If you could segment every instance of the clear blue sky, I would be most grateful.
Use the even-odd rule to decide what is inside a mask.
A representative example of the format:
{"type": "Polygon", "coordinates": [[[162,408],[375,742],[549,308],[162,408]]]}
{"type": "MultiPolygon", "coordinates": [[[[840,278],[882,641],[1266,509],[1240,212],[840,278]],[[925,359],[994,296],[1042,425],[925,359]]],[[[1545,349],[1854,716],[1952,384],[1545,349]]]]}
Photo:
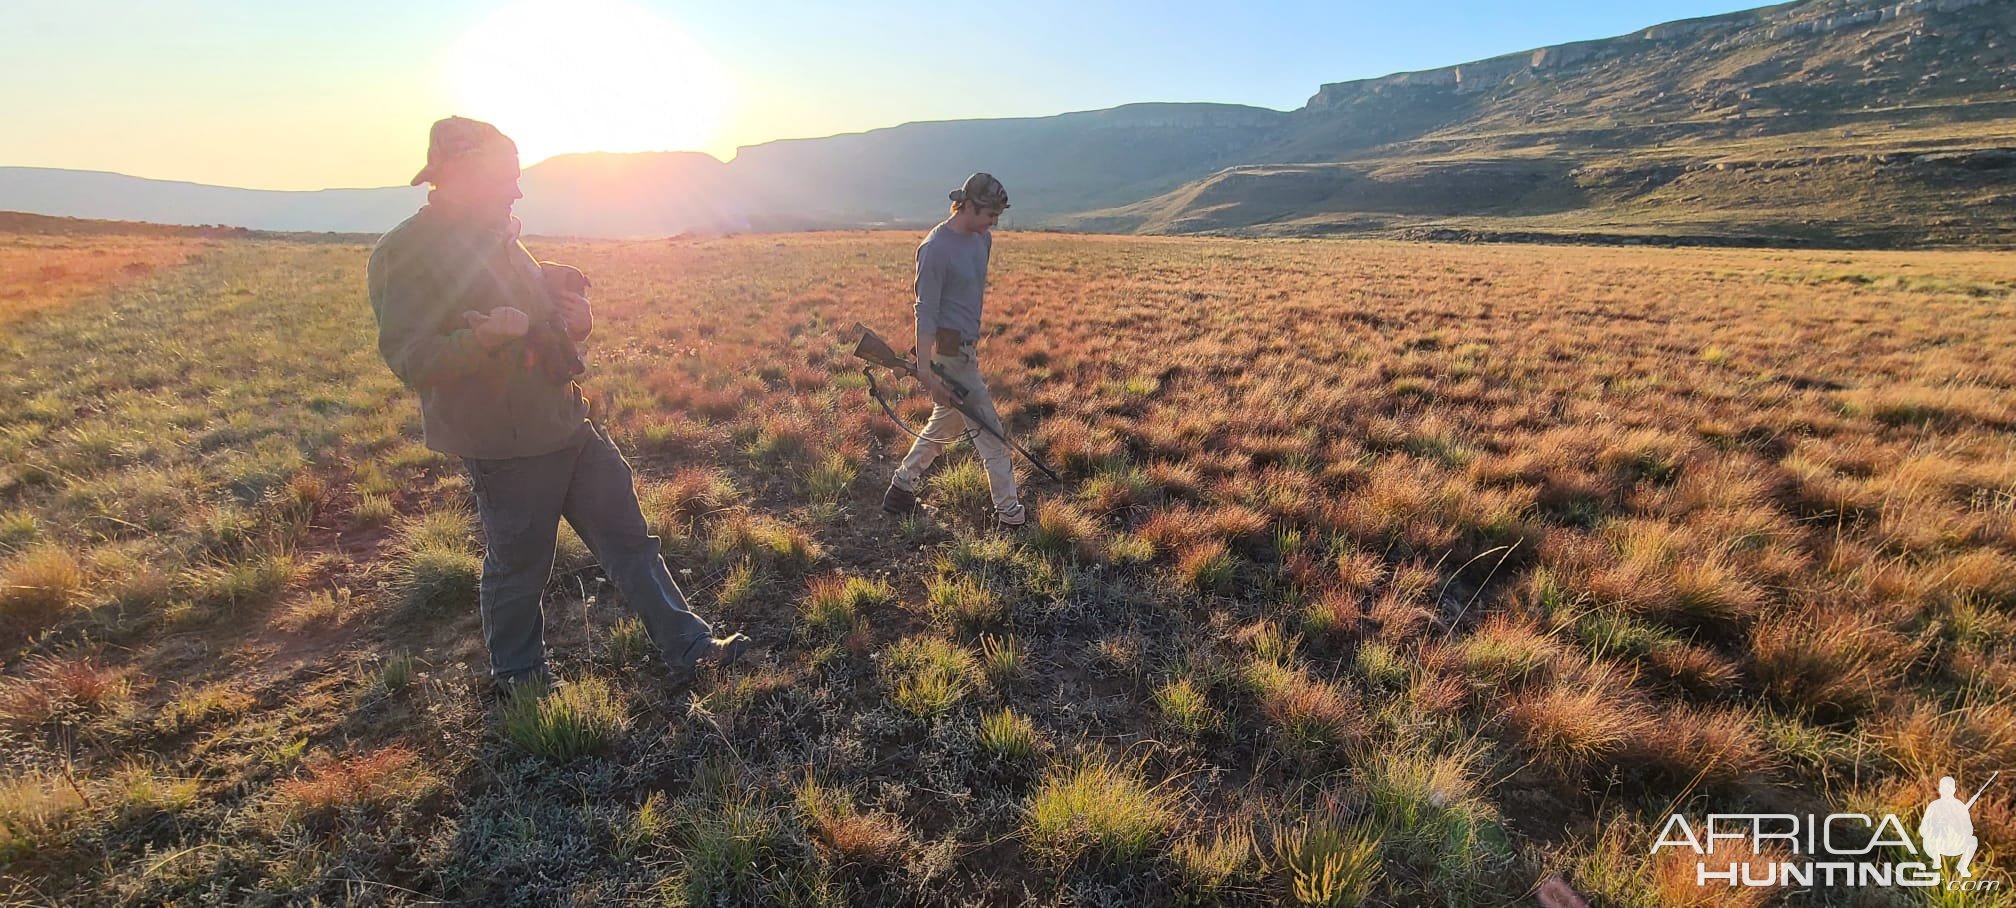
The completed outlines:
{"type": "Polygon", "coordinates": [[[730,158],[735,147],[775,139],[857,131],[925,119],[1044,115],[1142,101],[1218,101],[1287,109],[1299,107],[1321,84],[1439,66],[1757,5],[1733,0],[1343,2],[1142,4],[1057,0],[995,5],[919,1],[696,3],[692,0],[252,2],[248,0],[8,0],[0,41],[0,164],[71,167],[267,188],[401,184],[417,166],[429,121],[452,112],[486,116],[519,137],[529,159],[564,150],[694,148],[730,158]],[[470,34],[496,36],[472,51],[470,34]]]}

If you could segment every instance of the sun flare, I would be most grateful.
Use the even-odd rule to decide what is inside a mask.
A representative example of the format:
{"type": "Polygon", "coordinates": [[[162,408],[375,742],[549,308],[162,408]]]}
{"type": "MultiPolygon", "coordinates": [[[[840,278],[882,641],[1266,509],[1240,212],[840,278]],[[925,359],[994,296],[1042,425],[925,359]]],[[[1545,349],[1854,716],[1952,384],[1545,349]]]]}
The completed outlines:
{"type": "Polygon", "coordinates": [[[667,19],[647,9],[614,0],[523,0],[495,12],[463,35],[446,51],[441,73],[455,113],[493,122],[516,141],[526,166],[558,153],[593,151],[620,152],[709,149],[731,100],[732,84],[702,48],[667,19]]]}

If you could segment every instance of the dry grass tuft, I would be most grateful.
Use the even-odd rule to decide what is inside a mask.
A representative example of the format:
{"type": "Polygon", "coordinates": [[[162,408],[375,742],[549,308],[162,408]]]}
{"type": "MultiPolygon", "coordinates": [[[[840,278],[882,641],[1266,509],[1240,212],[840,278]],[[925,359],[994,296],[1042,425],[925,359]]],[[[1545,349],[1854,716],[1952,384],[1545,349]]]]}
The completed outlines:
{"type": "Polygon", "coordinates": [[[1628,682],[1612,670],[1595,668],[1516,695],[1506,705],[1501,721],[1512,737],[1540,764],[1571,773],[1611,761],[1653,727],[1653,719],[1631,694],[1628,682]]]}
{"type": "Polygon", "coordinates": [[[1279,867],[1285,894],[1296,905],[1344,908],[1365,903],[1382,874],[1379,836],[1368,830],[1328,816],[1314,816],[1276,827],[1270,844],[1274,863],[1279,867]]]}
{"type": "Polygon", "coordinates": [[[892,702],[905,711],[920,717],[934,717],[946,713],[972,690],[980,674],[979,668],[970,652],[943,638],[919,636],[907,639],[891,646],[882,654],[882,672],[884,685],[892,702]]]}
{"type": "Polygon", "coordinates": [[[1245,669],[1244,680],[1258,702],[1263,713],[1290,745],[1315,750],[1323,750],[1356,743],[1368,730],[1362,708],[1346,687],[1315,677],[1305,670],[1280,661],[1257,659],[1245,669]]]}
{"type": "Polygon", "coordinates": [[[1030,534],[1030,543],[1039,550],[1059,554],[1072,554],[1089,562],[1100,558],[1100,529],[1097,521],[1067,501],[1053,499],[1042,502],[1037,509],[1035,524],[1030,534]]]}
{"type": "Polygon", "coordinates": [[[1758,719],[1749,712],[1692,707],[1678,707],[1666,711],[1646,732],[1638,744],[1646,760],[1684,784],[1697,781],[1709,785],[1733,785],[1757,782],[1767,778],[1778,768],[1779,759],[1759,729],[1758,719]]]}
{"type": "Polygon", "coordinates": [[[120,715],[134,705],[131,682],[125,669],[100,666],[93,658],[67,658],[37,657],[30,660],[23,676],[0,685],[0,722],[26,727],[120,715]]]}
{"type": "Polygon", "coordinates": [[[862,611],[867,608],[892,605],[896,600],[895,592],[886,581],[837,575],[817,577],[809,582],[806,596],[801,604],[801,614],[810,632],[816,636],[833,638],[844,637],[860,629],[866,621],[862,611]]]}
{"type": "Polygon", "coordinates": [[[81,565],[69,550],[55,545],[46,545],[27,550],[10,558],[0,569],[0,635],[15,636],[38,630],[60,617],[79,597],[84,590],[85,579],[81,565]]]}
{"type": "Polygon", "coordinates": [[[72,781],[56,773],[39,773],[0,779],[0,859],[27,856],[63,840],[86,806],[85,795],[72,781]]]}
{"type": "Polygon", "coordinates": [[[1179,552],[1174,569],[1177,582],[1183,587],[1202,593],[1222,593],[1230,591],[1234,575],[1234,561],[1224,542],[1216,540],[1190,545],[1179,552]]]}
{"type": "Polygon", "coordinates": [[[552,762],[562,763],[582,756],[610,751],[630,726],[629,708],[621,696],[606,680],[598,677],[587,677],[544,690],[536,687],[515,692],[505,699],[501,724],[505,737],[528,752],[552,762]]]}
{"type": "Polygon", "coordinates": [[[1909,642],[1881,622],[1851,611],[1824,610],[1806,614],[1776,617],[1758,625],[1751,636],[1752,665],[1759,678],[1780,702],[1825,716],[1851,715],[1873,708],[1895,689],[1894,681],[1914,657],[1909,642]]]}
{"type": "Polygon", "coordinates": [[[944,625],[970,632],[992,625],[1003,617],[1005,606],[1000,595],[984,580],[972,576],[940,574],[927,583],[926,610],[933,619],[944,625]]]}
{"type": "Polygon", "coordinates": [[[282,781],[275,786],[275,799],[285,816],[297,820],[317,814],[385,806],[414,799],[433,789],[439,783],[416,752],[406,746],[395,744],[366,753],[344,758],[326,757],[308,762],[304,775],[282,781]]]}
{"type": "Polygon", "coordinates": [[[640,502],[655,531],[662,527],[676,526],[683,522],[696,520],[729,508],[739,500],[740,493],[734,479],[725,471],[716,467],[691,467],[680,470],[663,482],[643,484],[640,490],[640,502]]]}
{"type": "Polygon", "coordinates": [[[1043,750],[1045,742],[1042,734],[1028,717],[1009,709],[989,713],[982,717],[978,732],[978,743],[982,751],[998,759],[1014,762],[1027,761],[1043,750]]]}
{"type": "Polygon", "coordinates": [[[1023,830],[1032,849],[1066,865],[1083,858],[1105,863],[1122,864],[1141,859],[1157,846],[1176,823],[1175,796],[1145,782],[1140,769],[1093,758],[1071,766],[1052,769],[1026,803],[1023,830]]]}
{"type": "Polygon", "coordinates": [[[1456,646],[1456,656],[1462,672],[1480,686],[1495,687],[1545,679],[1564,654],[1562,647],[1549,635],[1531,621],[1501,614],[1492,617],[1456,646]]]}
{"type": "Polygon", "coordinates": [[[797,802],[806,819],[806,826],[817,846],[844,861],[877,864],[899,863],[911,841],[910,833],[900,818],[885,812],[860,810],[855,806],[852,794],[845,790],[821,786],[808,777],[797,789],[797,802]]]}

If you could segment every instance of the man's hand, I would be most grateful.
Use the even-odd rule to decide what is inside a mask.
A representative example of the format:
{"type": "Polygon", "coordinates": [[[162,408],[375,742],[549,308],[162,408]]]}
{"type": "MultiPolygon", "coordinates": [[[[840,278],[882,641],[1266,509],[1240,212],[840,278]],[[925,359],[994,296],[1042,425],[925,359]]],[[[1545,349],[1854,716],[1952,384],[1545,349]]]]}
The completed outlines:
{"type": "Polygon", "coordinates": [[[566,326],[570,339],[579,342],[585,340],[593,330],[593,316],[591,306],[585,294],[579,293],[563,293],[555,295],[555,303],[559,314],[566,326]]]}
{"type": "Polygon", "coordinates": [[[465,320],[473,330],[478,341],[485,349],[494,350],[515,339],[522,338],[529,329],[529,318],[525,312],[514,307],[505,306],[492,309],[487,315],[474,310],[464,311],[465,320]]]}

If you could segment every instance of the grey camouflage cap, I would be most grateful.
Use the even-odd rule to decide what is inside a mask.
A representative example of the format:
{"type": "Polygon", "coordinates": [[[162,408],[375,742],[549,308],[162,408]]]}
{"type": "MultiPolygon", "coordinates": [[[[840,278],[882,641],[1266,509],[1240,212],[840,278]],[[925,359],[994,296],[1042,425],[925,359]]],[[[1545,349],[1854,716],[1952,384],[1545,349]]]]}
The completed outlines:
{"type": "Polygon", "coordinates": [[[983,208],[997,208],[1005,210],[1009,207],[1008,196],[1002,183],[992,175],[984,172],[976,172],[969,177],[961,188],[952,191],[948,197],[953,203],[969,201],[983,208]]]}
{"type": "Polygon", "coordinates": [[[488,153],[517,155],[517,146],[496,127],[489,123],[456,116],[437,120],[431,127],[426,167],[414,176],[410,184],[416,186],[426,182],[435,182],[445,169],[454,166],[457,161],[474,156],[488,153]]]}

